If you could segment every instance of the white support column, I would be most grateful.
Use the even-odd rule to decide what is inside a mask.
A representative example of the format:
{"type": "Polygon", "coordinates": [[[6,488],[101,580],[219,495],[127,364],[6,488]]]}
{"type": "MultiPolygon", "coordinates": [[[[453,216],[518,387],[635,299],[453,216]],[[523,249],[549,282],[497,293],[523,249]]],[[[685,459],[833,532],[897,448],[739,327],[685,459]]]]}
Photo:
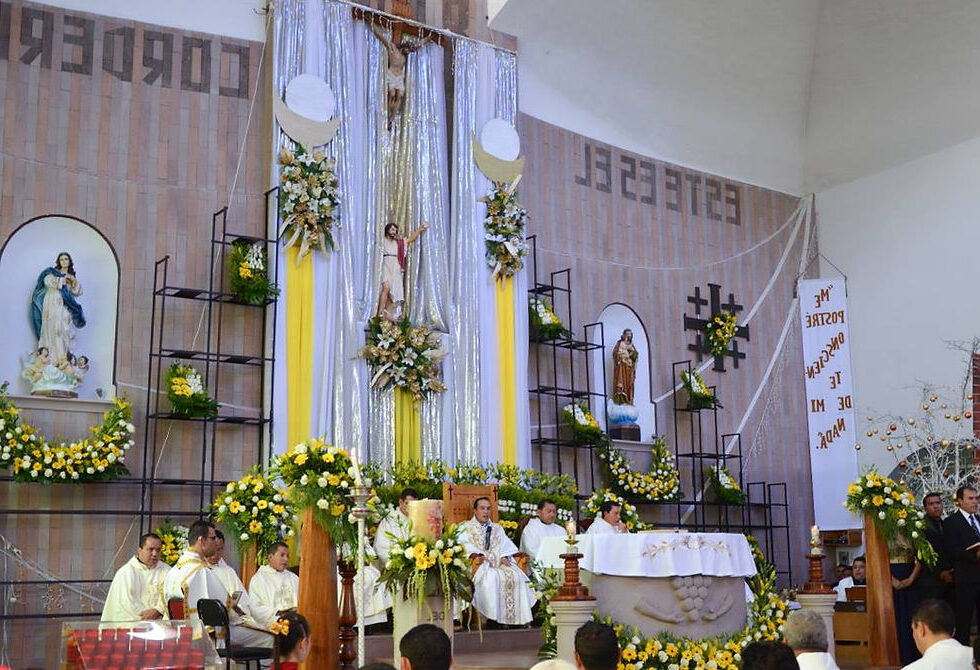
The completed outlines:
{"type": "Polygon", "coordinates": [[[833,617],[834,607],[837,597],[836,592],[827,594],[811,594],[799,593],[797,598],[803,610],[811,610],[819,614],[823,620],[827,631],[828,643],[828,647],[827,652],[835,657],[835,651],[833,617]]]}
{"type": "Polygon", "coordinates": [[[592,619],[592,614],[596,607],[596,600],[587,600],[565,601],[552,600],[550,605],[554,612],[557,631],[557,658],[574,663],[574,640],[575,634],[579,627],[592,619]]]}

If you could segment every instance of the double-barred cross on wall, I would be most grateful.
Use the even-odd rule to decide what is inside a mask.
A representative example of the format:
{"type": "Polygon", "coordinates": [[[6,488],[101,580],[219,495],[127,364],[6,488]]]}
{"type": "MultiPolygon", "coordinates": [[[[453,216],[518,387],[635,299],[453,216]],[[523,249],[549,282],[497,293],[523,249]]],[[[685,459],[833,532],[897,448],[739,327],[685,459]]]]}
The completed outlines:
{"type": "MultiPolygon", "coordinates": [[[[699,285],[695,287],[693,296],[688,296],[686,301],[694,305],[695,317],[690,317],[685,313],[683,318],[684,330],[692,330],[696,332],[694,344],[688,344],[688,349],[696,353],[698,362],[702,361],[706,355],[711,355],[704,329],[709,319],[723,311],[727,311],[737,317],[744,306],[735,302],[733,293],[728,293],[727,302],[721,303],[721,286],[709,283],[709,299],[702,298],[699,285]],[[709,308],[706,314],[702,315],[702,310],[705,306],[709,308]]],[[[749,326],[740,326],[736,328],[735,335],[724,353],[714,357],[713,371],[725,372],[725,356],[731,357],[735,368],[739,368],[739,360],[745,358],[746,354],[739,350],[738,338],[750,341],[749,326]]]]}

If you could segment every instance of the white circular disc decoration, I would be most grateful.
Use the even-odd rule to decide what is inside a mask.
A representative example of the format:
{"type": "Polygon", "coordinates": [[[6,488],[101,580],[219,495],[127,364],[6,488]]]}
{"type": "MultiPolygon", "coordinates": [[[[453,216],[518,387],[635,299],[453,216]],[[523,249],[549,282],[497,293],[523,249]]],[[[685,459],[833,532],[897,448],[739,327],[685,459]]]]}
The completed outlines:
{"type": "Polygon", "coordinates": [[[330,86],[322,78],[312,74],[304,73],[294,78],[287,84],[285,92],[285,103],[290,110],[310,120],[321,122],[328,121],[333,116],[335,109],[335,98],[330,86]]]}
{"type": "Polygon", "coordinates": [[[498,159],[510,161],[517,159],[520,152],[520,141],[516,130],[512,124],[501,118],[494,118],[487,122],[482,129],[480,137],[480,143],[484,150],[498,159]]]}

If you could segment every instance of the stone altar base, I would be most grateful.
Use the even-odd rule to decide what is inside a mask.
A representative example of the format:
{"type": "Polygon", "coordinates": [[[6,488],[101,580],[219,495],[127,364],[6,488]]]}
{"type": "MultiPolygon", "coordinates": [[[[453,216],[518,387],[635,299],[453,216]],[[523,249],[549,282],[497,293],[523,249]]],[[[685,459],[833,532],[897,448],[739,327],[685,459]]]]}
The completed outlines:
{"type": "Polygon", "coordinates": [[[393,665],[397,668],[401,667],[400,663],[401,659],[398,649],[398,645],[404,634],[417,625],[424,623],[430,623],[440,627],[446,632],[452,643],[454,636],[454,631],[452,605],[447,610],[445,599],[440,595],[426,597],[422,603],[404,599],[400,592],[396,592],[392,597],[393,641],[393,665]]]}
{"type": "Polygon", "coordinates": [[[747,613],[745,598],[744,578],[694,575],[655,578],[606,575],[589,575],[589,591],[596,599],[595,607],[605,616],[609,615],[618,622],[635,626],[645,634],[650,635],[665,631],[681,636],[697,638],[733,633],[744,629],[747,613]]]}

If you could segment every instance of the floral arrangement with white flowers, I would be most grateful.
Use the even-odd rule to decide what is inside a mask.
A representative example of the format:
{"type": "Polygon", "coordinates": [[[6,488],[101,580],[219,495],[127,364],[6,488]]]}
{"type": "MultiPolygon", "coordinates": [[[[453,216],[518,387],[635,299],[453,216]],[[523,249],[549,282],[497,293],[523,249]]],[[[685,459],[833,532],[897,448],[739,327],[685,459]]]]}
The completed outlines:
{"type": "Polygon", "coordinates": [[[647,473],[636,472],[626,455],[612,444],[611,440],[604,436],[597,450],[597,456],[602,461],[610,487],[623,496],[652,502],[677,500],[681,498],[680,483],[680,474],[677,468],[674,455],[666,445],[662,437],[656,437],[651,450],[652,459],[650,469],[647,473]]]}
{"type": "Polygon", "coordinates": [[[717,397],[713,392],[705,383],[699,372],[695,370],[690,371],[684,370],[680,372],[680,377],[682,388],[688,393],[688,402],[687,409],[695,410],[716,408],[723,408],[717,397]]]}
{"type": "Polygon", "coordinates": [[[492,277],[511,277],[523,268],[523,258],[528,254],[525,236],[525,229],[527,218],[527,212],[518,202],[515,190],[516,182],[510,186],[494,183],[492,192],[479,200],[486,203],[487,207],[484,224],[485,232],[486,257],[488,265],[492,270],[492,277]]]}
{"type": "Polygon", "coordinates": [[[378,316],[369,320],[365,346],[359,352],[359,356],[365,358],[372,370],[371,387],[385,389],[393,387],[406,389],[418,400],[434,392],[444,392],[446,388],[439,378],[438,362],[446,355],[441,348],[440,336],[425,326],[414,327],[407,318],[396,322],[378,316]]]}
{"type": "Polygon", "coordinates": [[[717,495],[722,502],[729,505],[741,505],[745,503],[745,495],[738,482],[725,465],[713,465],[708,468],[709,479],[717,495]]]}
{"type": "Polygon", "coordinates": [[[161,539],[161,550],[160,559],[168,565],[173,566],[176,564],[180,556],[187,547],[187,542],[188,528],[184,526],[178,525],[169,519],[165,519],[164,523],[152,531],[161,539]]]}
{"type": "Polygon", "coordinates": [[[232,243],[228,258],[229,282],[231,292],[236,299],[247,304],[260,305],[279,294],[278,288],[269,279],[267,256],[264,242],[247,239],[238,239],[232,243]]]}
{"type": "Polygon", "coordinates": [[[598,489],[582,505],[582,517],[594,519],[599,517],[602,503],[608,501],[613,502],[620,506],[620,519],[625,525],[629,532],[644,530],[647,526],[640,520],[636,508],[626,500],[624,496],[619,495],[607,489],[598,489]]]}
{"type": "Polygon", "coordinates": [[[193,366],[183,364],[179,361],[175,361],[169,367],[165,376],[165,385],[167,389],[167,395],[172,405],[172,413],[184,416],[204,418],[212,418],[217,415],[219,404],[209,396],[201,375],[193,366]]]}
{"type": "Polygon", "coordinates": [[[451,524],[439,538],[429,539],[415,535],[402,539],[394,539],[389,559],[385,564],[378,582],[395,595],[401,594],[403,598],[421,603],[426,596],[441,595],[448,609],[454,599],[470,601],[473,595],[471,562],[460,539],[460,528],[451,524]]]}
{"type": "Polygon", "coordinates": [[[923,511],[915,506],[915,496],[902,484],[879,474],[875,470],[871,470],[849,485],[843,506],[856,513],[869,515],[886,540],[892,541],[899,537],[904,539],[926,565],[934,566],[938,556],[924,533],[925,524],[923,511]]]}
{"type": "Polygon", "coordinates": [[[703,329],[706,340],[707,350],[714,356],[720,356],[725,354],[729,344],[736,334],[738,326],[736,316],[728,311],[724,310],[708,319],[703,329]]]}
{"type": "Polygon", "coordinates": [[[351,459],[346,449],[326,444],[322,439],[311,439],[296,446],[287,453],[276,456],[270,469],[270,476],[280,478],[286,487],[286,498],[297,514],[308,509],[312,510],[314,518],[323,528],[337,546],[357,547],[356,526],[350,519],[351,502],[348,496],[354,484],[355,472],[351,459]]]}
{"type": "Polygon", "coordinates": [[[215,520],[229,529],[235,536],[241,548],[254,547],[256,557],[261,556],[264,549],[273,543],[294,534],[293,526],[296,519],[285,491],[282,487],[276,485],[255,466],[243,477],[237,481],[228,483],[224,491],[217,495],[211,507],[215,520]]]}
{"type": "Polygon", "coordinates": [[[319,148],[311,152],[298,145],[295,151],[285,148],[280,151],[278,162],[280,166],[279,213],[283,222],[278,237],[285,239],[284,247],[288,248],[299,244],[297,263],[313,249],[318,249],[325,255],[336,246],[332,231],[337,225],[340,203],[340,192],[333,159],[328,157],[319,148]]]}
{"type": "Polygon", "coordinates": [[[529,333],[532,341],[549,341],[569,334],[560,319],[545,299],[532,296],[529,300],[529,333]]]}
{"type": "Polygon", "coordinates": [[[574,438],[583,442],[594,442],[603,436],[603,432],[597,421],[591,413],[587,405],[580,403],[570,403],[562,408],[562,420],[571,428],[574,438]]]}
{"type": "Polygon", "coordinates": [[[113,408],[104,413],[102,423],[90,428],[93,435],[86,439],[70,442],[51,442],[34,427],[21,419],[20,411],[7,396],[7,386],[6,382],[0,388],[0,469],[12,467],[14,480],[21,482],[72,483],[115,480],[129,472],[124,463],[127,452],[133,444],[132,404],[118,397],[113,400],[113,408]]]}
{"type": "MultiPolygon", "coordinates": [[[[610,616],[603,617],[596,611],[593,619],[614,627],[622,656],[618,668],[636,670],[735,670],[741,667],[741,651],[752,642],[766,640],[781,640],[788,608],[787,603],[780,598],[775,588],[775,568],[763,556],[754,538],[746,536],[753,548],[757,573],[748,582],[754,598],[748,609],[748,622],[744,629],[733,634],[698,639],[665,633],[646,636],[634,627],[614,621],[610,616]]],[[[548,612],[552,620],[541,628],[545,640],[538,657],[553,657],[556,652],[556,628],[549,602],[558,588],[541,589],[538,609],[548,612]]]]}

